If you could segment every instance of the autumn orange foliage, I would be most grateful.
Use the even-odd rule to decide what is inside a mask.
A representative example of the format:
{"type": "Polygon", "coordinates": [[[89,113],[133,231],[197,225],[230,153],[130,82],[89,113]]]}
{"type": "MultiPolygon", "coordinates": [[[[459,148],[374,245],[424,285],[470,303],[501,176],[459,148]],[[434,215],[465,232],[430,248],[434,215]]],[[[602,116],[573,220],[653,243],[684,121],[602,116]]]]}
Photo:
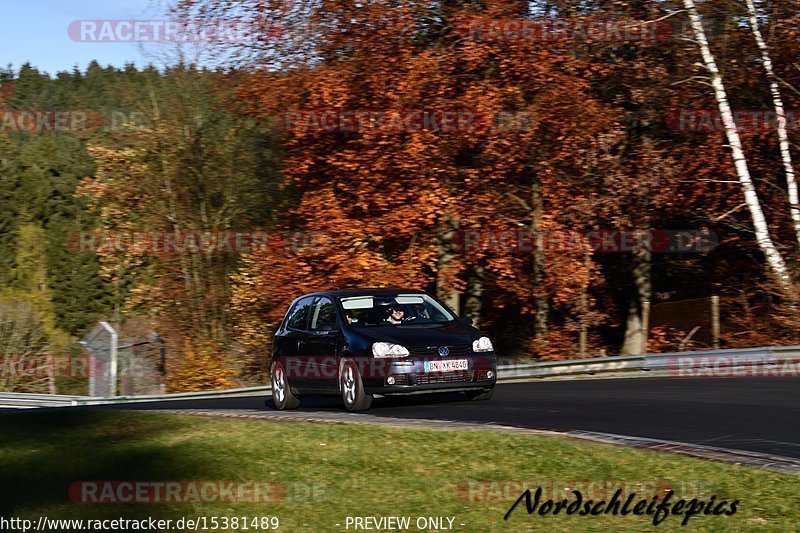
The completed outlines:
{"type": "MultiPolygon", "coordinates": [[[[253,116],[270,121],[283,131],[286,157],[281,168],[297,201],[282,221],[284,230],[300,230],[312,235],[312,246],[257,253],[247,259],[236,279],[232,303],[244,338],[265,342],[290,300],[305,291],[338,287],[402,285],[428,289],[444,297],[460,294],[460,302],[477,299],[480,324],[501,337],[501,347],[537,357],[557,358],[575,355],[579,332],[590,327],[591,353],[617,353],[628,302],[650,292],[652,287],[634,287],[632,258],[579,249],[546,249],[523,253],[453,247],[452,234],[465,231],[586,232],[597,229],[629,231],[662,228],[712,228],[736,253],[708,258],[701,254],[649,259],[648,275],[693,297],[697,282],[705,295],[726,290],[730,273],[756,254],[745,216],[737,210],[742,198],[718,131],[704,135],[674,127],[674,111],[689,108],[713,108],[713,100],[702,85],[689,83],[697,77],[697,49],[681,35],[681,19],[660,3],[600,1],[588,6],[575,3],[536,5],[567,21],[582,17],[633,23],[664,18],[674,27],[660,40],[631,42],[507,39],[498,34],[462,31],[473,20],[507,20],[531,15],[526,2],[503,1],[486,4],[324,0],[310,5],[278,0],[249,0],[245,2],[184,2],[186,12],[212,17],[242,15],[273,17],[285,23],[282,39],[240,49],[245,68],[230,77],[238,106],[253,116]],[[346,128],[307,118],[362,113],[396,116],[418,110],[478,117],[468,128],[346,128]],[[545,328],[536,327],[537,318],[544,318],[545,328]]],[[[738,88],[753,92],[753,66],[741,68],[752,45],[750,36],[739,28],[729,34],[736,41],[720,57],[735,99],[738,88]]],[[[786,231],[788,218],[785,209],[771,215],[778,232],[786,231]]],[[[767,135],[751,134],[745,137],[754,148],[772,144],[767,135]]],[[[766,175],[769,165],[754,154],[756,173],[766,175]]],[[[761,191],[772,203],[781,204],[775,187],[761,191]]],[[[763,272],[752,272],[752,284],[763,284],[763,272]]]]}
{"type": "Polygon", "coordinates": [[[168,388],[170,392],[187,392],[226,389],[234,387],[236,382],[231,378],[237,373],[225,365],[224,352],[219,344],[212,342],[196,343],[186,339],[183,348],[181,358],[173,363],[168,360],[167,374],[169,379],[168,388]]]}

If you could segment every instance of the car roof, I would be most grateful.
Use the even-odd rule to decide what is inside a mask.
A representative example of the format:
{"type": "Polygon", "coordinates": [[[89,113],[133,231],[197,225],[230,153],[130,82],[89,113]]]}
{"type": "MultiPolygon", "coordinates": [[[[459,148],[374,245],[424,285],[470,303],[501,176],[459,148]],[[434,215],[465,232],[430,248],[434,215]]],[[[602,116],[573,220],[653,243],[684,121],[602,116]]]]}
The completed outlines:
{"type": "Polygon", "coordinates": [[[390,287],[385,288],[362,288],[340,289],[310,293],[302,296],[321,295],[336,297],[365,296],[391,294],[403,293],[406,294],[425,294],[425,291],[417,289],[390,287]]]}

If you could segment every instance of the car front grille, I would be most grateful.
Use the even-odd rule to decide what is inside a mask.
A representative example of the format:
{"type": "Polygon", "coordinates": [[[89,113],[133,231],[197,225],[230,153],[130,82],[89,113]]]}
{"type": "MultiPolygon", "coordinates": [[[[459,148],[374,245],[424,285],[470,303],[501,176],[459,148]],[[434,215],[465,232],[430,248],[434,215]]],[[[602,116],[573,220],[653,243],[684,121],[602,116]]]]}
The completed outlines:
{"type": "MultiPolygon", "coordinates": [[[[413,356],[424,357],[441,357],[438,352],[439,345],[435,345],[433,346],[415,346],[409,347],[410,354],[413,356]]],[[[464,357],[472,354],[471,346],[466,344],[462,345],[440,345],[445,346],[449,349],[448,357],[464,357]]]]}
{"type": "Polygon", "coordinates": [[[417,384],[451,383],[454,382],[472,382],[472,371],[455,371],[457,372],[433,373],[421,373],[417,374],[416,379],[417,384]]]}
{"type": "Polygon", "coordinates": [[[409,381],[408,374],[394,374],[393,376],[395,379],[395,385],[402,385],[404,386],[409,384],[409,381]]]}

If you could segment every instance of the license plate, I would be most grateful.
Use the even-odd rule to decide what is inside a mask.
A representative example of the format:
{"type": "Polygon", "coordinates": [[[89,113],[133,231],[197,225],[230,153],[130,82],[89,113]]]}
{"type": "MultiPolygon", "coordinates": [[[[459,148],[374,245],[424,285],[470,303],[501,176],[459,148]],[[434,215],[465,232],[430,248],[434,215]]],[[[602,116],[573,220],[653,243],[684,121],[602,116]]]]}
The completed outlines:
{"type": "Polygon", "coordinates": [[[424,372],[445,372],[461,370],[468,370],[468,360],[464,359],[460,359],[458,360],[426,361],[424,363],[424,372]]]}

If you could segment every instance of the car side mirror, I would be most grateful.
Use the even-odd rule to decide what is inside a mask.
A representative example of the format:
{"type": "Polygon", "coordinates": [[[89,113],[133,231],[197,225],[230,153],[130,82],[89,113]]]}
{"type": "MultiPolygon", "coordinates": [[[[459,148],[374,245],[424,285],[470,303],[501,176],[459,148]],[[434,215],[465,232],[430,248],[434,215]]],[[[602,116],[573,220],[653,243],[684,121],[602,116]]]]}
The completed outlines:
{"type": "Polygon", "coordinates": [[[473,320],[471,317],[467,316],[463,316],[462,315],[461,320],[469,325],[473,325],[473,320]]]}

